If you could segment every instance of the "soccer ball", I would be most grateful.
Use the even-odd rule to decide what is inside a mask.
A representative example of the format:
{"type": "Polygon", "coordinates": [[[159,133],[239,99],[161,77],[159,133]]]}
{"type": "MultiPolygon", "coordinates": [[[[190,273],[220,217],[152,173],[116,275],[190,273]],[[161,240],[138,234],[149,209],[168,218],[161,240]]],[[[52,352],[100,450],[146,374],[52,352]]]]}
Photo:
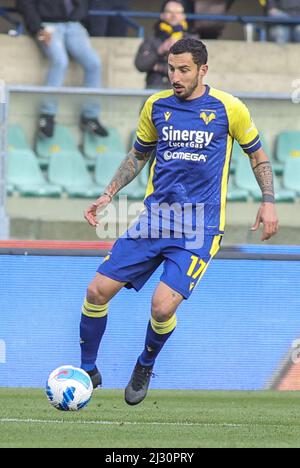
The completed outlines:
{"type": "Polygon", "coordinates": [[[46,394],[52,406],[61,411],[77,411],[87,406],[92,396],[93,390],[92,382],[88,374],[84,370],[70,366],[62,366],[52,372],[49,377],[46,384],[46,394]]]}

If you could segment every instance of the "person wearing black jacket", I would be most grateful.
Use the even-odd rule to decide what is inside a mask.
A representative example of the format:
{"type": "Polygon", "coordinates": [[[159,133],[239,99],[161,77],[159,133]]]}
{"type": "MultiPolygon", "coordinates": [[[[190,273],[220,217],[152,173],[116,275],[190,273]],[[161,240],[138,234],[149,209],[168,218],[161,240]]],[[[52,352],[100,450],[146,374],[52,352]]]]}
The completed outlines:
{"type": "MultiPolygon", "coordinates": [[[[91,36],[121,37],[127,37],[127,23],[121,17],[97,16],[89,16],[88,23],[88,29],[91,36]]],[[[90,0],[90,9],[97,11],[109,10],[118,11],[128,11],[129,9],[130,0],[90,0]]]]}
{"type": "MultiPolygon", "coordinates": [[[[274,18],[278,19],[283,18],[287,18],[300,17],[300,0],[266,0],[266,5],[267,15],[274,18]]],[[[300,25],[289,25],[279,24],[269,28],[269,36],[272,41],[282,44],[289,42],[300,42],[300,25]]]]}
{"type": "MultiPolygon", "coordinates": [[[[191,0],[194,5],[193,13],[200,15],[225,15],[230,8],[234,1],[235,0],[191,0]]],[[[200,39],[218,39],[222,34],[225,27],[225,23],[224,22],[208,20],[198,20],[194,22],[192,29],[191,27],[192,32],[198,35],[200,39]]]]}
{"type": "MultiPolygon", "coordinates": [[[[83,67],[85,73],[84,86],[91,88],[101,88],[101,63],[97,54],[91,45],[87,31],[81,23],[87,18],[89,4],[88,0],[17,0],[17,7],[24,19],[28,31],[36,40],[49,60],[50,64],[44,86],[59,87],[63,85],[69,62],[69,55],[83,67]]],[[[83,131],[87,131],[102,136],[107,136],[107,131],[101,124],[98,119],[100,109],[98,103],[92,101],[86,103],[82,111],[80,124],[83,131]]],[[[57,112],[57,102],[49,99],[43,103],[39,122],[39,134],[43,137],[53,137],[55,124],[55,116],[57,112]]]]}
{"type": "Polygon", "coordinates": [[[168,77],[168,53],[171,47],[179,40],[187,35],[188,25],[185,18],[185,13],[183,3],[179,0],[168,0],[164,2],[161,11],[161,18],[159,22],[155,24],[155,35],[145,40],[141,45],[137,53],[135,61],[135,65],[138,70],[147,74],[146,79],[146,88],[151,89],[168,89],[170,85],[168,77]]]}

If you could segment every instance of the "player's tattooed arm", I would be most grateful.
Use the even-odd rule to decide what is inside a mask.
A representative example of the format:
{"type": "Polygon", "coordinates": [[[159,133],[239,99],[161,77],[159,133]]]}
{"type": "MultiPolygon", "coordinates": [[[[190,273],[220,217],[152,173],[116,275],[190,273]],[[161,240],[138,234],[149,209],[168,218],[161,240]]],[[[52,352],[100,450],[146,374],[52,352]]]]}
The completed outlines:
{"type": "Polygon", "coordinates": [[[122,189],[135,179],[150,159],[152,152],[142,153],[138,152],[135,148],[132,148],[120,166],[112,180],[105,190],[105,194],[110,195],[111,199],[122,189]]]}
{"type": "Polygon", "coordinates": [[[263,224],[263,231],[261,239],[263,240],[268,240],[277,233],[279,224],[278,217],[276,212],[275,203],[274,180],[272,168],[268,157],[262,148],[250,155],[251,166],[262,192],[262,203],[257,215],[255,223],[252,228],[252,231],[258,231],[260,224],[263,224]]]}
{"type": "Polygon", "coordinates": [[[274,179],[272,167],[269,159],[263,149],[261,149],[250,155],[251,166],[257,181],[260,188],[262,192],[262,202],[275,203],[274,179]]]}
{"type": "Polygon", "coordinates": [[[97,215],[100,211],[104,210],[118,192],[132,181],[141,171],[150,159],[153,151],[146,153],[139,153],[134,147],[121,164],[115,175],[110,183],[106,188],[103,194],[89,207],[85,210],[84,215],[85,218],[91,226],[96,227],[98,224],[97,215]]]}

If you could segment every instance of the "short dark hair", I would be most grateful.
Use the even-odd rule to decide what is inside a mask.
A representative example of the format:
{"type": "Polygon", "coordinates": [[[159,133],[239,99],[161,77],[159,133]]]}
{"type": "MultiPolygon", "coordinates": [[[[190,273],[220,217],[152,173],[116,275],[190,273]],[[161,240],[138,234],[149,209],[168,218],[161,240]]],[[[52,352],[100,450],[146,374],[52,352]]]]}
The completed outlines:
{"type": "Polygon", "coordinates": [[[165,10],[168,3],[173,2],[180,4],[185,10],[185,6],[183,2],[184,1],[178,0],[165,0],[162,4],[160,12],[163,13],[165,10]]]}
{"type": "Polygon", "coordinates": [[[208,60],[208,53],[207,49],[205,45],[202,41],[196,39],[190,38],[185,38],[176,42],[171,48],[169,54],[178,55],[186,53],[192,53],[194,63],[200,68],[201,65],[207,64],[208,60]]]}

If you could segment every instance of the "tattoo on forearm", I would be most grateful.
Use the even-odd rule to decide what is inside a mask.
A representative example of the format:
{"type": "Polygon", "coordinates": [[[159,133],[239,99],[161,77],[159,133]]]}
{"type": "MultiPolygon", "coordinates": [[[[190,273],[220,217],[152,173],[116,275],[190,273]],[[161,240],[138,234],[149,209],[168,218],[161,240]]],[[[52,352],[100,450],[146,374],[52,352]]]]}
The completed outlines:
{"type": "Polygon", "coordinates": [[[274,181],[272,167],[269,161],[265,161],[257,164],[257,165],[252,167],[258,183],[261,189],[263,196],[263,198],[266,197],[265,201],[269,201],[274,200],[274,181]]]}
{"type": "Polygon", "coordinates": [[[131,182],[141,171],[148,161],[152,153],[136,154],[131,151],[124,160],[117,171],[111,182],[108,186],[105,191],[113,197],[115,195],[123,188],[131,182]]]}
{"type": "Polygon", "coordinates": [[[253,168],[254,172],[260,165],[270,165],[270,162],[268,161],[264,161],[262,162],[261,162],[254,166],[253,168]]]}

